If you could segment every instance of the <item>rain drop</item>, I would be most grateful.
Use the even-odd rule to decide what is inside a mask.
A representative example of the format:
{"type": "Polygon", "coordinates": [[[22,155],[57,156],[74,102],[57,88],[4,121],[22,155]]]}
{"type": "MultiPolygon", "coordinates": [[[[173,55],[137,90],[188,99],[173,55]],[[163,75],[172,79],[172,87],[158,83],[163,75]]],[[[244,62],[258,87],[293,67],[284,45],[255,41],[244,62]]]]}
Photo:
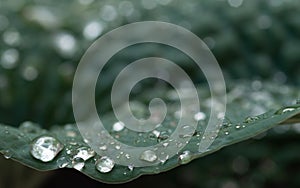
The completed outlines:
{"type": "Polygon", "coordinates": [[[10,159],[12,156],[13,155],[11,151],[10,150],[6,150],[2,152],[5,159],[10,159]]]}
{"type": "Polygon", "coordinates": [[[125,126],[123,122],[120,121],[115,123],[114,122],[112,130],[116,132],[119,132],[123,130],[125,126]]]}
{"type": "Polygon", "coordinates": [[[75,154],[73,158],[81,158],[85,161],[95,156],[95,151],[88,147],[81,147],[77,149],[77,153],[75,154]]]}
{"type": "Polygon", "coordinates": [[[281,115],[282,114],[286,113],[287,112],[291,112],[295,110],[297,108],[291,107],[285,107],[287,108],[283,108],[275,112],[275,114],[281,115]]]}
{"type": "Polygon", "coordinates": [[[85,164],[83,159],[79,157],[78,158],[74,158],[72,161],[72,164],[73,168],[79,171],[80,171],[84,168],[85,164]]]}
{"type": "Polygon", "coordinates": [[[255,117],[247,117],[244,121],[244,123],[251,123],[257,120],[259,120],[259,117],[253,116],[255,117]]]}
{"type": "Polygon", "coordinates": [[[107,173],[111,171],[114,167],[115,164],[113,160],[105,156],[101,157],[98,161],[97,159],[95,166],[96,164],[96,168],[99,172],[103,173],[107,173]]]}
{"type": "Polygon", "coordinates": [[[147,150],[143,152],[142,153],[140,156],[140,160],[146,161],[149,162],[153,162],[157,160],[157,156],[154,151],[150,150],[147,150]]]}
{"type": "Polygon", "coordinates": [[[33,141],[30,152],[33,157],[39,160],[44,162],[48,162],[52,161],[63,148],[63,145],[55,138],[51,136],[40,136],[33,141]]]}
{"type": "Polygon", "coordinates": [[[178,158],[179,160],[180,165],[181,164],[185,164],[189,163],[192,159],[192,155],[190,151],[186,150],[187,151],[183,151],[182,154],[181,153],[178,158]]]}
{"type": "Polygon", "coordinates": [[[69,165],[70,161],[65,157],[63,157],[59,158],[56,162],[58,167],[60,168],[64,168],[69,165]]]}
{"type": "Polygon", "coordinates": [[[25,133],[30,133],[34,134],[35,133],[39,133],[41,130],[41,128],[36,124],[32,122],[28,121],[25,122],[24,121],[21,125],[20,123],[19,130],[25,133]]]}

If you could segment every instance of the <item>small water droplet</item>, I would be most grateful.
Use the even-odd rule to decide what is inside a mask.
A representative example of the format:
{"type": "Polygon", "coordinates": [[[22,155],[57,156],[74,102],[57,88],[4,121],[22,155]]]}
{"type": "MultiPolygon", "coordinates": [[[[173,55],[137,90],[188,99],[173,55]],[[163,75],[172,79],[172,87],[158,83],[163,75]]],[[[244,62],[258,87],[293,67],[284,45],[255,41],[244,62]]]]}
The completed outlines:
{"type": "Polygon", "coordinates": [[[38,137],[34,140],[31,146],[31,150],[30,152],[33,157],[44,162],[47,162],[52,161],[63,148],[63,145],[55,138],[51,136],[44,136],[46,135],[38,137]]]}
{"type": "Polygon", "coordinates": [[[284,108],[283,108],[275,112],[275,114],[281,115],[282,114],[286,113],[287,112],[291,112],[297,109],[293,107],[286,107],[284,108]]]}
{"type": "Polygon", "coordinates": [[[168,136],[167,132],[161,132],[158,138],[157,137],[157,142],[161,142],[168,139],[169,138],[169,134],[168,136]]]}
{"type": "Polygon", "coordinates": [[[19,130],[26,133],[30,133],[33,134],[38,133],[42,130],[41,127],[37,126],[39,125],[29,121],[25,121],[27,122],[23,122],[21,125],[20,123],[19,130]]]}
{"type": "Polygon", "coordinates": [[[75,158],[81,158],[85,161],[95,156],[95,151],[88,147],[81,147],[76,150],[77,153],[72,157],[75,158]]]}
{"type": "Polygon", "coordinates": [[[244,123],[251,123],[257,120],[259,120],[259,117],[253,116],[255,117],[249,117],[245,118],[244,123]]]}
{"type": "Polygon", "coordinates": [[[130,159],[130,155],[129,154],[125,154],[125,158],[130,159]]]}
{"type": "Polygon", "coordinates": [[[123,122],[119,121],[119,122],[114,123],[112,129],[113,131],[118,132],[122,131],[125,127],[125,124],[123,122]]]}
{"type": "Polygon", "coordinates": [[[99,147],[99,149],[104,151],[107,150],[107,146],[105,145],[103,145],[99,147]]]}
{"type": "Polygon", "coordinates": [[[70,164],[70,162],[66,157],[63,157],[59,158],[56,162],[58,167],[60,168],[64,168],[70,164]]]}
{"type": "Polygon", "coordinates": [[[78,158],[74,158],[72,161],[72,164],[73,168],[79,171],[80,171],[84,168],[85,164],[83,159],[79,157],[76,157],[78,158]]]}
{"type": "Polygon", "coordinates": [[[181,164],[185,164],[189,163],[192,159],[192,155],[190,151],[186,150],[187,151],[183,151],[181,155],[180,153],[178,160],[179,158],[179,163],[181,164]]]}
{"type": "Polygon", "coordinates": [[[131,171],[135,170],[134,169],[134,165],[128,165],[128,169],[131,171]]]}
{"type": "Polygon", "coordinates": [[[198,112],[194,115],[194,119],[197,121],[200,121],[205,119],[206,118],[206,114],[202,112],[198,112]]]}
{"type": "Polygon", "coordinates": [[[157,139],[159,137],[160,133],[159,131],[155,130],[152,131],[152,132],[155,136],[157,139]]]}
{"type": "Polygon", "coordinates": [[[150,150],[145,150],[147,151],[142,152],[141,156],[140,154],[140,159],[144,161],[151,162],[153,162],[157,160],[157,156],[154,151],[150,150]]]}
{"type": "Polygon", "coordinates": [[[170,144],[167,142],[166,142],[162,144],[165,148],[166,147],[170,144]]]}
{"type": "Polygon", "coordinates": [[[11,151],[10,150],[6,150],[2,152],[5,159],[10,159],[12,156],[13,155],[11,151]]]}
{"type": "Polygon", "coordinates": [[[95,166],[96,164],[96,168],[99,172],[103,173],[107,173],[111,171],[114,167],[115,164],[114,161],[106,156],[101,157],[98,161],[97,159],[95,166]]]}
{"type": "Polygon", "coordinates": [[[229,135],[229,132],[227,131],[226,130],[225,135],[229,135]]]}
{"type": "Polygon", "coordinates": [[[240,125],[236,125],[235,127],[236,129],[240,129],[242,127],[240,125]]]}

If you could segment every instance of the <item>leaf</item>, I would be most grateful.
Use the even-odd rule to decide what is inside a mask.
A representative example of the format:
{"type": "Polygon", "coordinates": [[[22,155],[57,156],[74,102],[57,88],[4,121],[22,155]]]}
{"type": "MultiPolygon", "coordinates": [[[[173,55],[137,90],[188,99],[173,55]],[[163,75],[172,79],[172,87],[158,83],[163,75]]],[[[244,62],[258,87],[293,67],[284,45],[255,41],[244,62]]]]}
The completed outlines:
{"type": "MultiPolygon", "coordinates": [[[[229,102],[225,120],[216,138],[207,150],[203,152],[198,151],[198,144],[202,138],[202,134],[206,125],[206,121],[199,121],[196,133],[194,134],[189,142],[182,151],[165,162],[155,166],[143,167],[138,167],[131,170],[126,166],[116,165],[110,173],[100,173],[95,167],[95,161],[99,156],[94,157],[85,161],[85,167],[80,171],[92,178],[102,182],[115,183],[127,182],[145,174],[154,174],[166,171],[181,165],[178,158],[183,151],[189,151],[191,155],[186,162],[212,153],[226,146],[248,139],[268,130],[280,124],[287,122],[299,123],[300,108],[300,104],[279,107],[283,97],[287,97],[278,92],[278,85],[267,83],[263,85],[266,90],[248,92],[253,89],[247,87],[243,84],[237,84],[229,90],[228,95],[229,102]],[[262,109],[271,108],[272,105],[275,109],[255,116],[252,114],[262,109]],[[263,96],[267,97],[265,103],[259,103],[263,96]]],[[[82,147],[88,147],[81,136],[76,126],[71,124],[63,126],[54,126],[49,130],[44,130],[33,124],[26,122],[19,129],[1,124],[0,129],[0,150],[4,155],[25,165],[35,169],[44,171],[58,169],[58,160],[62,159],[66,159],[67,163],[67,168],[72,168],[72,156],[70,152],[82,147]],[[54,160],[46,163],[33,158],[30,153],[32,140],[41,135],[51,135],[64,144],[64,148],[54,160]]],[[[172,113],[167,116],[166,120],[163,124],[162,129],[168,129],[173,122],[177,121],[176,117],[172,114],[177,111],[176,102],[173,101],[170,110],[172,113]]],[[[134,143],[138,137],[137,133],[133,133],[126,131],[122,131],[118,133],[121,141],[134,143]]],[[[154,94],[149,91],[148,96],[145,95],[139,100],[146,101],[154,95],[159,95],[170,100],[169,96],[171,91],[162,90],[161,94],[154,94]]],[[[137,115],[143,115],[146,111],[146,106],[135,101],[133,111],[137,115]]],[[[112,114],[108,114],[105,124],[106,128],[110,130],[112,124],[116,121],[112,114]]],[[[147,133],[143,138],[147,139],[147,144],[155,144],[158,139],[147,133]]],[[[297,89],[290,88],[288,95],[294,98],[298,96],[297,89]]],[[[207,94],[207,90],[199,86],[199,93],[203,96],[207,94]]],[[[209,107],[205,105],[205,99],[202,111],[208,112],[209,107]]],[[[212,132],[212,137],[216,134],[212,132]]],[[[207,96],[206,100],[210,99],[207,96]]],[[[116,133],[111,132],[112,135],[116,133]]]]}

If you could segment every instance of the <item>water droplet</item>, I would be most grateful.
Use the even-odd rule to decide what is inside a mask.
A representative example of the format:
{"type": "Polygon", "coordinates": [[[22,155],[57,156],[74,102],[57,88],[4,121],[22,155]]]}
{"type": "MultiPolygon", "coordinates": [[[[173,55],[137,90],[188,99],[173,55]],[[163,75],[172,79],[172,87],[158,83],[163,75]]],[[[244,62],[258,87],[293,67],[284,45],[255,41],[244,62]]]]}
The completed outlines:
{"type": "Polygon", "coordinates": [[[244,123],[251,123],[257,120],[259,120],[259,117],[253,116],[255,117],[247,117],[244,121],[244,123]]]}
{"type": "Polygon", "coordinates": [[[134,169],[134,165],[128,165],[128,169],[131,171],[135,170],[134,169]]]}
{"type": "Polygon", "coordinates": [[[281,115],[282,114],[286,113],[287,112],[291,112],[297,109],[293,107],[285,107],[287,108],[283,108],[275,112],[275,114],[281,115]]]}
{"type": "Polygon", "coordinates": [[[194,115],[194,119],[197,121],[200,121],[205,119],[206,118],[206,114],[202,112],[198,112],[194,115]]]}
{"type": "Polygon", "coordinates": [[[85,164],[83,159],[79,157],[78,158],[74,158],[72,161],[72,164],[73,168],[79,171],[80,171],[84,168],[85,164]]]}
{"type": "Polygon", "coordinates": [[[39,133],[41,130],[41,128],[36,124],[32,122],[26,121],[27,122],[23,122],[21,125],[20,123],[19,130],[26,133],[30,133],[34,134],[35,133],[39,133]]]}
{"type": "Polygon", "coordinates": [[[157,139],[159,137],[160,133],[159,131],[155,130],[152,131],[152,132],[155,136],[157,139]]]}
{"type": "Polygon", "coordinates": [[[189,163],[192,159],[192,155],[190,151],[186,150],[187,151],[183,151],[181,155],[180,153],[178,160],[179,158],[179,163],[181,164],[185,164],[189,163]]]}
{"type": "Polygon", "coordinates": [[[125,127],[124,123],[120,121],[115,123],[114,122],[112,130],[117,132],[122,131],[125,127]]]}
{"type": "Polygon", "coordinates": [[[225,135],[229,135],[229,132],[227,131],[226,130],[225,135]]]}
{"type": "Polygon", "coordinates": [[[64,157],[59,158],[56,162],[58,167],[60,168],[64,168],[70,164],[70,160],[69,162],[68,158],[64,157]]]}
{"type": "Polygon", "coordinates": [[[104,151],[107,150],[107,146],[105,145],[103,145],[99,147],[99,149],[104,151]]]}
{"type": "Polygon", "coordinates": [[[141,153],[143,154],[140,155],[140,159],[148,162],[153,162],[157,160],[157,156],[154,151],[150,150],[147,150],[141,153]]]}
{"type": "Polygon", "coordinates": [[[5,150],[2,152],[5,159],[10,159],[12,156],[13,155],[11,151],[9,150],[5,150]]]}
{"type": "Polygon", "coordinates": [[[167,142],[166,142],[162,144],[165,148],[166,147],[170,144],[167,142]]]}
{"type": "Polygon", "coordinates": [[[242,127],[240,125],[236,125],[235,127],[236,129],[240,129],[242,127]]]}
{"type": "Polygon", "coordinates": [[[158,138],[157,139],[158,142],[161,142],[168,139],[169,137],[168,133],[166,132],[161,132],[158,138]]]}
{"type": "Polygon", "coordinates": [[[115,164],[113,160],[105,156],[102,157],[98,160],[97,161],[95,165],[96,165],[96,169],[100,172],[103,173],[107,173],[111,171],[114,167],[115,164]]]}
{"type": "Polygon", "coordinates": [[[81,158],[85,161],[95,156],[95,151],[88,147],[81,147],[76,150],[78,152],[72,157],[75,158],[81,158]]]}
{"type": "Polygon", "coordinates": [[[33,157],[44,162],[47,162],[52,161],[63,148],[63,145],[55,138],[51,136],[40,136],[33,141],[30,152],[33,157]]]}

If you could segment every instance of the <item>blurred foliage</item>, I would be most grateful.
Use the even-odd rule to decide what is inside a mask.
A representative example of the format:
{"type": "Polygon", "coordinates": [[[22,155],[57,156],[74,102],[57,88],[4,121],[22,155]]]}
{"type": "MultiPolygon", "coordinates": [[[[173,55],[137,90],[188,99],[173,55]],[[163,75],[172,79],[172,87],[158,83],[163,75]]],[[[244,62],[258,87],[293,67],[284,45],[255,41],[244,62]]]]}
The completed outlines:
{"type": "MultiPolygon", "coordinates": [[[[268,0],[264,1],[256,0],[204,0],[200,1],[192,0],[184,1],[176,0],[108,1],[80,0],[76,1],[58,0],[30,0],[26,1],[10,0],[0,0],[0,121],[9,125],[18,126],[22,121],[30,120],[38,123],[49,129],[49,125],[74,122],[71,104],[71,90],[73,74],[80,59],[84,52],[97,37],[106,32],[121,25],[136,21],[153,20],[164,21],[180,25],[192,31],[207,43],[220,64],[228,84],[236,84],[232,80],[242,79],[253,80],[252,86],[258,85],[256,80],[267,80],[281,84],[292,85],[299,90],[300,76],[300,0],[268,0]]],[[[258,143],[243,143],[181,168],[174,172],[180,174],[182,181],[186,181],[185,185],[196,186],[200,184],[204,187],[223,187],[227,188],[244,187],[300,187],[300,182],[296,181],[300,175],[295,168],[298,164],[297,157],[297,149],[299,140],[297,132],[283,129],[278,131],[273,131],[258,143]],[[243,161],[247,164],[247,169],[243,174],[231,166],[232,160],[243,161]],[[187,171],[190,175],[182,175],[181,170],[187,171]]],[[[191,60],[184,55],[164,46],[154,45],[136,45],[118,53],[111,61],[99,79],[103,84],[97,88],[97,104],[102,112],[109,111],[108,97],[109,91],[116,74],[127,64],[142,57],[153,56],[165,57],[178,63],[191,75],[195,83],[203,83],[205,79],[194,66],[191,60]]],[[[286,96],[284,103],[293,100],[286,96]]]]}

